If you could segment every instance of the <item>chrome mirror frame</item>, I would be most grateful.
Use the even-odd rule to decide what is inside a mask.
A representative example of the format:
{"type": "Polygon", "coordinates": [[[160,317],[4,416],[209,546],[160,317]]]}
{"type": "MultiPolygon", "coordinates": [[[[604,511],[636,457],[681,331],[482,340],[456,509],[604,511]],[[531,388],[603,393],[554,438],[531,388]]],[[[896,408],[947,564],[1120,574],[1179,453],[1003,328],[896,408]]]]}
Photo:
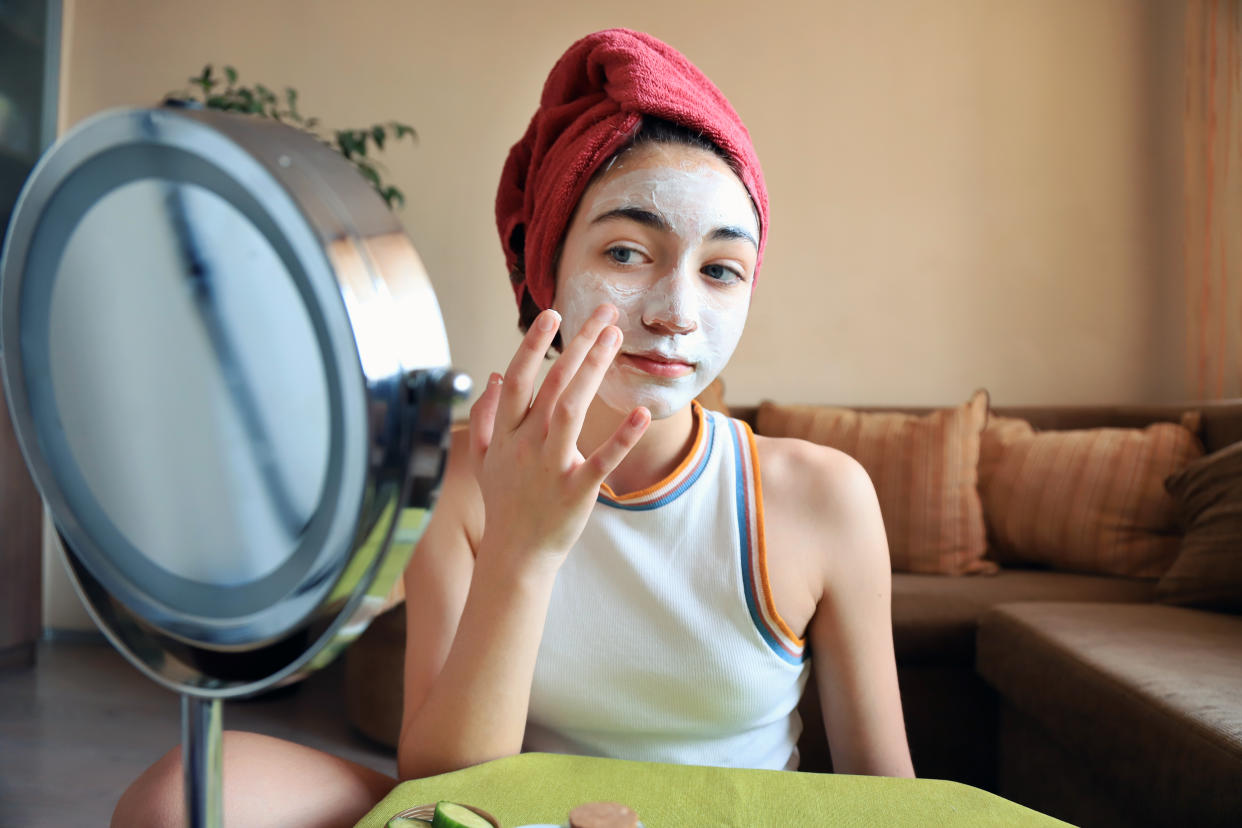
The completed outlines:
{"type": "Polygon", "coordinates": [[[17,201],[0,260],[0,351],[6,395],[22,453],[61,537],[67,570],[94,620],[115,647],[146,676],[183,696],[183,734],[190,825],[220,824],[219,749],[222,699],[248,696],[297,679],[331,661],[377,614],[413,547],[395,548],[389,543],[398,520],[419,534],[433,505],[445,461],[452,405],[469,391],[469,379],[450,368],[447,338],[430,281],[412,244],[395,216],[352,165],[311,136],[280,123],[194,108],[122,109],[95,116],[70,131],[38,162],[17,201]],[[157,573],[147,582],[116,563],[124,553],[116,539],[82,518],[82,496],[73,493],[74,478],[48,376],[50,294],[67,241],[85,212],[121,185],[150,178],[207,189],[239,211],[278,252],[308,312],[327,378],[330,431],[326,484],[307,533],[287,565],[263,579],[236,587],[196,584],[157,573]]]}

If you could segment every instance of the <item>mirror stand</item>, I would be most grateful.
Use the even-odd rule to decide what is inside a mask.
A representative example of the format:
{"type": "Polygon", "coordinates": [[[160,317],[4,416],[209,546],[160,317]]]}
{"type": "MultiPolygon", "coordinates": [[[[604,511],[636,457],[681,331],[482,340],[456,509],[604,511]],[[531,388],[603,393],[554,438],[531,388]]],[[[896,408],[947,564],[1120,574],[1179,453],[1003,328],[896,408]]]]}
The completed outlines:
{"type": "Polygon", "coordinates": [[[222,700],[215,698],[204,698],[184,693],[181,697],[182,721],[182,750],[186,815],[189,828],[219,828],[222,824],[222,700]]]}
{"type": "Polygon", "coordinates": [[[320,669],[364,630],[407,562],[414,546],[390,543],[404,510],[414,511],[420,533],[443,475],[453,404],[467,397],[469,379],[449,369],[448,342],[430,281],[403,226],[352,164],[315,138],[290,126],[217,110],[123,109],[98,114],[71,129],[41,160],[23,187],[0,251],[0,379],[23,456],[56,525],[73,582],[96,622],[121,653],[148,677],[181,694],[184,799],[189,826],[219,828],[223,822],[222,699],[253,694],[320,669]]]}

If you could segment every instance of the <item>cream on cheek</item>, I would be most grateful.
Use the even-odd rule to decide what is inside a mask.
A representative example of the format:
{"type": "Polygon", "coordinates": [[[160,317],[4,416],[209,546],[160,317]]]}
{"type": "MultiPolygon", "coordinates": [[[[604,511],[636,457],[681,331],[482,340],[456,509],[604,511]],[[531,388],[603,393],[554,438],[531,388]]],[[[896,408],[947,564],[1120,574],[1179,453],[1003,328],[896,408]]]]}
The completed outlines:
{"type": "Polygon", "coordinates": [[[620,362],[610,367],[598,395],[614,410],[624,412],[640,405],[647,407],[655,418],[669,417],[691,403],[723,370],[738,343],[745,322],[747,302],[730,308],[717,308],[706,302],[699,306],[696,329],[690,333],[680,335],[671,341],[666,337],[653,336],[644,328],[627,330],[623,350],[637,352],[655,351],[666,357],[692,363],[695,369],[685,376],[674,378],[656,378],[620,362]]]}
{"type": "Polygon", "coordinates": [[[682,377],[654,377],[621,361],[610,366],[598,391],[600,399],[619,413],[627,413],[638,406],[646,406],[655,418],[667,417],[685,407],[722,372],[737,345],[745,324],[749,305],[749,290],[737,291],[730,296],[678,271],[659,280],[655,285],[636,287],[619,284],[616,276],[585,272],[572,276],[558,293],[558,308],[563,318],[561,333],[566,344],[581,330],[595,308],[606,302],[617,306],[619,314],[616,324],[623,332],[622,353],[653,353],[693,364],[695,370],[682,377]],[[644,324],[643,319],[659,319],[692,329],[685,333],[669,334],[665,328],[644,324]]]}
{"type": "Polygon", "coordinates": [[[583,271],[566,277],[557,289],[555,307],[561,313],[562,321],[560,330],[563,344],[567,345],[582,329],[593,312],[599,305],[607,303],[615,305],[619,311],[617,326],[625,333],[629,330],[629,318],[639,319],[641,312],[634,314],[633,309],[641,303],[645,286],[620,284],[614,277],[589,271],[583,271]]]}

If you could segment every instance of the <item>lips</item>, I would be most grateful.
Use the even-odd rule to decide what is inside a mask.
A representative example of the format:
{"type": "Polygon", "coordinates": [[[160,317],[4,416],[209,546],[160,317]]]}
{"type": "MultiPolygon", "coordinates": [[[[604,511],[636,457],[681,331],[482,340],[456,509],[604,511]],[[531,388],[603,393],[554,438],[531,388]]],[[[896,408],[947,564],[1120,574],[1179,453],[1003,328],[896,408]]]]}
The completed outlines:
{"type": "Polygon", "coordinates": [[[664,378],[677,378],[687,376],[695,371],[695,364],[675,357],[671,357],[657,352],[628,352],[618,355],[617,360],[622,364],[652,376],[664,378]]]}

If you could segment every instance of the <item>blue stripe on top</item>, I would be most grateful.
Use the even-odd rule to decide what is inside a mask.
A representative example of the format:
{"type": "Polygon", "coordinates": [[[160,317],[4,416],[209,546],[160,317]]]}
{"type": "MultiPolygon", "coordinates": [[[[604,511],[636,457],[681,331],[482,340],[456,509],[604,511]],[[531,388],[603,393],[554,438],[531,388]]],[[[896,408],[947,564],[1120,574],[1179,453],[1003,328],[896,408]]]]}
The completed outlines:
{"type": "Polygon", "coordinates": [[[729,433],[732,440],[735,460],[735,493],[739,540],[740,559],[743,577],[743,590],[748,611],[756,629],[772,651],[789,664],[800,665],[807,659],[806,650],[797,656],[789,652],[774,635],[763,620],[756,602],[758,592],[754,573],[751,564],[751,536],[749,524],[750,517],[746,493],[748,483],[742,451],[746,450],[739,439],[736,428],[730,428],[729,433]]]}
{"type": "Polygon", "coordinates": [[[655,509],[674,501],[690,488],[701,476],[711,458],[714,446],[716,425],[713,413],[705,411],[704,421],[707,426],[705,437],[706,443],[703,455],[695,466],[676,487],[656,500],[638,504],[629,504],[613,500],[601,492],[597,497],[597,502],[613,508],[629,511],[643,511],[655,509]]]}

